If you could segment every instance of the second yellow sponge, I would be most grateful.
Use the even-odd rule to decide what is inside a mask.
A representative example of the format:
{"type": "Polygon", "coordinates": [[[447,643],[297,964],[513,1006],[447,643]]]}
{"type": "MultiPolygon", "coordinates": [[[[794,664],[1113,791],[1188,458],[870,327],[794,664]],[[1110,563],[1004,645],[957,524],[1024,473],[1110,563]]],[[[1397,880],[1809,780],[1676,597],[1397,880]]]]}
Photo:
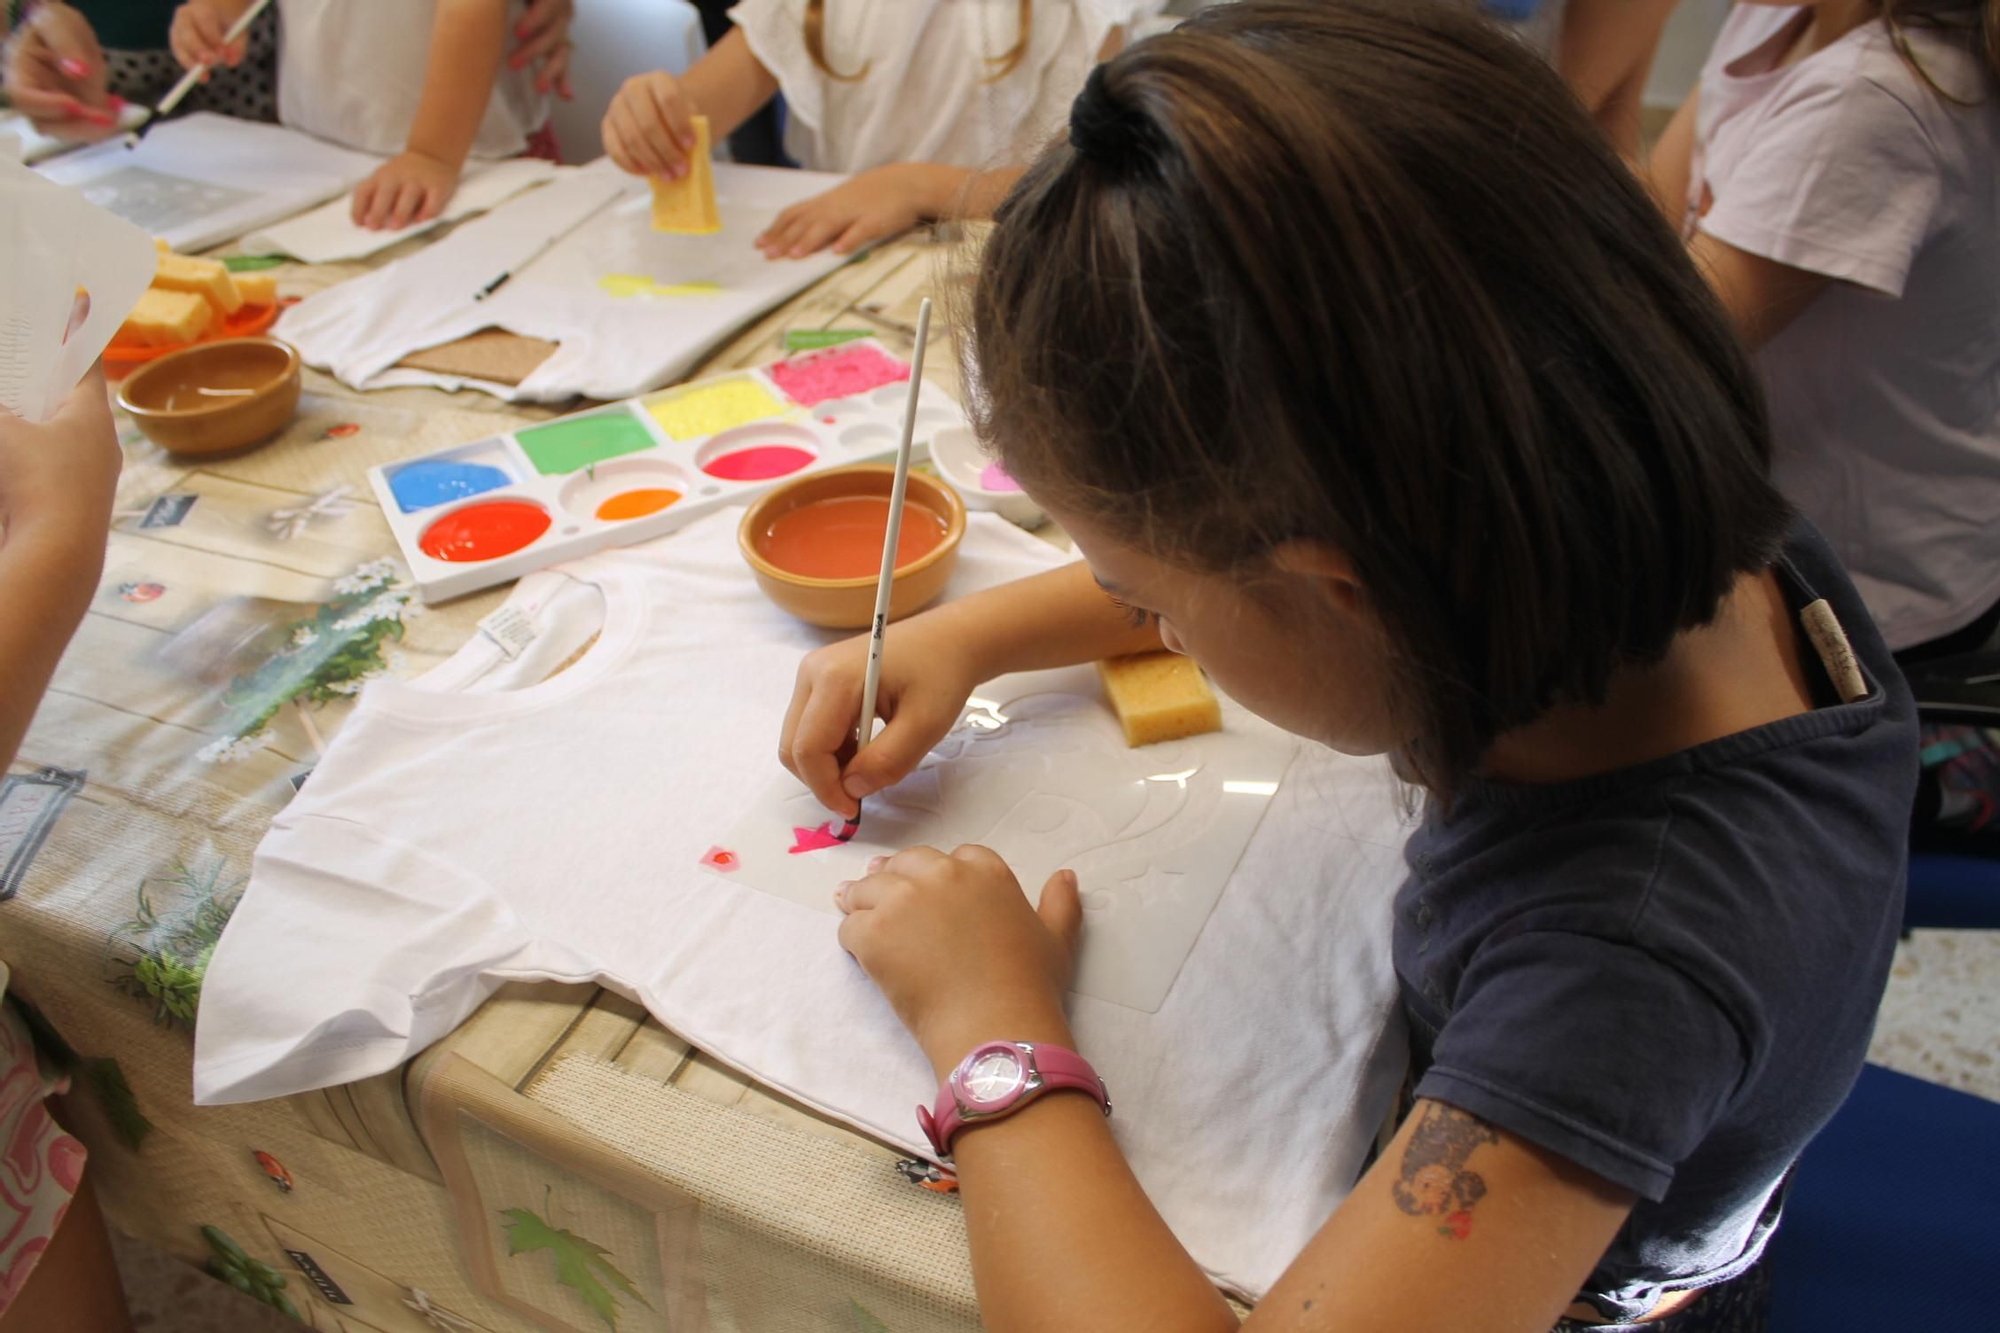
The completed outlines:
{"type": "Polygon", "coordinates": [[[1128,745],[1133,747],[1221,730],[1220,702],[1194,660],[1167,650],[1105,659],[1097,664],[1105,691],[1121,723],[1128,745]]]}

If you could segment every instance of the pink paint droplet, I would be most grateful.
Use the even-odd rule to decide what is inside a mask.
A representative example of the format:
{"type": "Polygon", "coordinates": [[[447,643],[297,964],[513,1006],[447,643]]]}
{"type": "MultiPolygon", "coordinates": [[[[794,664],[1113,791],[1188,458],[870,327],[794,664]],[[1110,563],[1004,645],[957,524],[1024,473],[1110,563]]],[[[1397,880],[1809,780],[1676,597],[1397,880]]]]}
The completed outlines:
{"type": "Polygon", "coordinates": [[[979,481],[983,489],[996,492],[1019,492],[1023,489],[1000,464],[989,464],[980,474],[979,481]]]}
{"type": "Polygon", "coordinates": [[[794,855],[840,845],[841,840],[835,833],[832,820],[812,829],[794,827],[792,831],[795,841],[789,852],[794,855]]]}

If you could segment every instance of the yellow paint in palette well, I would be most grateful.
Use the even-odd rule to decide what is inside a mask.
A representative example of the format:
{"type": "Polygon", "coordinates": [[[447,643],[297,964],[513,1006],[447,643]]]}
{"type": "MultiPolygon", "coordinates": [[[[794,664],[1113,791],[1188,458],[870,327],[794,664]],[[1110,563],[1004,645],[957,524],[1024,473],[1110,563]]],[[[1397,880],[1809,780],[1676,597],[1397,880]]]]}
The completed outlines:
{"type": "Polygon", "coordinates": [[[598,284],[601,291],[614,298],[625,298],[637,296],[701,296],[718,294],[723,290],[717,283],[706,281],[666,284],[642,274],[616,273],[601,277],[598,284]]]}
{"type": "Polygon", "coordinates": [[[790,409],[753,378],[739,377],[673,392],[648,400],[647,407],[657,424],[674,440],[687,440],[715,434],[749,423],[781,416],[790,409]]]}

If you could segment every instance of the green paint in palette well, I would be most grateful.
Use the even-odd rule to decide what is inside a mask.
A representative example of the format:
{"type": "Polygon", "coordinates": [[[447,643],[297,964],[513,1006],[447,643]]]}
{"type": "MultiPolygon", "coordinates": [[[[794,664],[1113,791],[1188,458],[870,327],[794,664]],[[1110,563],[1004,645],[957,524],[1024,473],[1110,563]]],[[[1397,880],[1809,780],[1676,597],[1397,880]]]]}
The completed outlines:
{"type": "Polygon", "coordinates": [[[614,411],[564,419],[517,432],[517,441],[539,472],[545,476],[575,472],[605,460],[653,447],[656,441],[644,425],[624,411],[614,411]]]}

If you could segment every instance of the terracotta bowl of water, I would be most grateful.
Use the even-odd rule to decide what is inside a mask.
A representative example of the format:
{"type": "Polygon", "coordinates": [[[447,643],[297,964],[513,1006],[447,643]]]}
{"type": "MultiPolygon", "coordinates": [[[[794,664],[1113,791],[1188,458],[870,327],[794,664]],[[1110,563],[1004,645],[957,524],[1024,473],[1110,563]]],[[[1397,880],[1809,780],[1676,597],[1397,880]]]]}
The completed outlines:
{"type": "Polygon", "coordinates": [[[301,389],[300,359],[292,346],[274,338],[252,337],[194,345],[143,365],[123,381],[118,400],[148,438],[170,452],[188,457],[242,452],[275,436],[288,424],[297,410],[301,389]]]}
{"type": "MultiPolygon", "coordinates": [[[[738,530],[739,546],[763,591],[777,605],[813,625],[841,629],[866,629],[872,620],[894,470],[890,465],[862,464],[812,474],[775,488],[750,506],[738,530]]],[[[889,620],[901,619],[933,601],[942,591],[955,566],[966,523],[964,502],[948,484],[913,470],[908,479],[905,514],[891,588],[889,620]]]]}

